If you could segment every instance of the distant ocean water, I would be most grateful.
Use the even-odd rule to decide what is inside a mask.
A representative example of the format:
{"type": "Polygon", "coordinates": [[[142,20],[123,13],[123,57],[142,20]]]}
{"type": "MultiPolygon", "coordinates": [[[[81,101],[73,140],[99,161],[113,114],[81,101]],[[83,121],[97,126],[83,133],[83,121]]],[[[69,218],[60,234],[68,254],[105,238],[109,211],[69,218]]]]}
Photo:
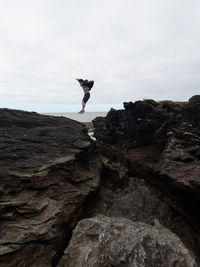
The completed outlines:
{"type": "MultiPolygon", "coordinates": [[[[20,110],[33,111],[40,113],[75,113],[81,110],[81,104],[27,104],[29,103],[23,104],[16,104],[2,103],[0,106],[3,108],[7,108],[20,110]]],[[[107,112],[112,108],[116,109],[120,109],[123,108],[123,104],[91,104],[89,103],[86,108],[87,113],[88,112],[107,112]]]]}
{"type": "Polygon", "coordinates": [[[60,112],[56,113],[44,113],[45,115],[60,116],[66,117],[80,122],[91,122],[94,118],[99,117],[105,117],[107,113],[108,112],[86,112],[82,114],[80,114],[73,112],[60,112]]]}
{"type": "Polygon", "coordinates": [[[104,116],[108,113],[111,108],[117,109],[121,109],[123,108],[123,104],[91,104],[89,103],[86,108],[86,112],[82,114],[78,114],[78,112],[81,108],[81,104],[45,104],[47,103],[41,104],[32,104],[28,103],[24,104],[13,104],[5,103],[0,105],[3,108],[7,108],[21,110],[37,112],[41,114],[57,116],[62,116],[66,117],[82,122],[90,122],[95,118],[100,116],[104,116]]]}

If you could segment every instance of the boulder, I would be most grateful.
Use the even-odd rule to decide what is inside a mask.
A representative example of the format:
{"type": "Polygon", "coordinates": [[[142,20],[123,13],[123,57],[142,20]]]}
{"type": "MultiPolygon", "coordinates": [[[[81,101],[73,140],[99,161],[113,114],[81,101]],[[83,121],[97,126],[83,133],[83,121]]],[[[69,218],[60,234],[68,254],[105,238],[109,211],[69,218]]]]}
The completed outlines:
{"type": "Polygon", "coordinates": [[[193,96],[188,100],[189,104],[200,104],[200,95],[195,95],[193,96]]]}
{"type": "Polygon", "coordinates": [[[5,267],[9,266],[44,267],[55,265],[66,246],[72,229],[77,222],[87,198],[98,189],[99,185],[101,164],[95,150],[94,144],[87,134],[87,131],[84,125],[75,121],[62,117],[57,117],[41,115],[34,112],[28,112],[16,110],[4,109],[0,109],[0,218],[1,222],[0,229],[0,265],[5,267]]]}
{"type": "Polygon", "coordinates": [[[196,267],[198,266],[194,256],[183,244],[179,238],[174,234],[155,221],[153,226],[148,224],[137,222],[133,222],[127,219],[121,218],[112,218],[101,215],[96,216],[96,217],[80,221],[73,232],[73,235],[68,247],[65,251],[63,256],[57,267],[91,267],[89,266],[102,267],[120,266],[129,267],[148,267],[152,266],[166,267],[170,267],[174,266],[179,267],[196,267]]]}

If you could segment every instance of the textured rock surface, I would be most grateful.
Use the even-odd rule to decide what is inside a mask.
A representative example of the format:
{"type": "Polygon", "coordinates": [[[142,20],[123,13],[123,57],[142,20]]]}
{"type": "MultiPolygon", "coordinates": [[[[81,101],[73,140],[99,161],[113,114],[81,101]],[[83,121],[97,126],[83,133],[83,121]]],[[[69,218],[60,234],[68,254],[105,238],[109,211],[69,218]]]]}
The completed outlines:
{"type": "Polygon", "coordinates": [[[150,100],[124,103],[125,110],[111,110],[105,118],[97,118],[93,121],[95,128],[95,134],[98,141],[100,152],[112,159],[118,154],[118,160],[129,166],[130,172],[141,176],[160,177],[160,180],[167,180],[177,188],[191,192],[194,198],[199,199],[200,163],[200,112],[200,96],[193,96],[187,103],[181,104],[166,102],[158,103],[150,100]]]}
{"type": "Polygon", "coordinates": [[[184,106],[183,110],[184,118],[188,121],[190,122],[193,127],[198,126],[199,128],[200,124],[200,95],[196,95],[196,96],[191,97],[186,105],[184,106]]]}
{"type": "Polygon", "coordinates": [[[199,242],[197,238],[198,226],[194,228],[191,223],[191,221],[186,218],[179,206],[173,198],[170,198],[149,182],[149,181],[137,176],[131,178],[129,175],[128,169],[124,168],[120,163],[115,163],[103,157],[104,168],[102,177],[101,185],[98,196],[96,193],[96,201],[88,201],[87,206],[84,212],[84,218],[88,218],[96,216],[97,214],[101,214],[112,217],[121,217],[133,220],[134,221],[144,222],[150,224],[155,220],[157,220],[165,227],[174,233],[177,234],[184,244],[197,255],[199,254],[199,242]]]}
{"type": "Polygon", "coordinates": [[[173,127],[177,125],[177,118],[179,117],[180,111],[179,109],[173,109],[173,112],[165,105],[156,106],[144,101],[137,101],[134,103],[130,102],[128,103],[124,103],[124,110],[117,110],[111,109],[105,118],[100,117],[93,120],[95,128],[95,135],[98,140],[111,144],[115,144],[125,145],[129,147],[136,147],[145,146],[150,144],[155,143],[165,142],[167,138],[167,134],[166,129],[170,130],[173,127]]]}
{"type": "Polygon", "coordinates": [[[174,129],[173,132],[166,145],[159,160],[158,167],[159,175],[165,178],[165,180],[169,180],[178,188],[193,195],[200,202],[200,129],[187,124],[182,124],[178,129],[174,129]]]}
{"type": "MultiPolygon", "coordinates": [[[[187,245],[192,241],[193,250],[199,257],[200,253],[200,218],[198,208],[200,201],[200,192],[199,188],[200,174],[200,130],[199,126],[200,116],[199,110],[200,106],[200,96],[194,96],[186,103],[176,103],[168,101],[156,102],[152,100],[138,101],[134,103],[124,103],[125,110],[111,110],[108,114],[106,118],[97,118],[93,121],[95,128],[95,132],[99,153],[115,164],[125,166],[128,175],[136,178],[145,179],[148,185],[150,183],[156,185],[157,189],[157,197],[161,194],[165,196],[169,205],[165,214],[170,206],[178,212],[177,216],[181,215],[182,226],[178,223],[175,231],[173,224],[169,225],[164,224],[179,235],[184,240],[187,245]]],[[[149,212],[153,210],[154,201],[149,194],[145,195],[144,201],[149,202],[149,212]]],[[[101,210],[113,214],[113,204],[107,211],[101,202],[101,210]]],[[[164,202],[157,207],[161,213],[164,202]]],[[[137,204],[134,206],[133,213],[139,203],[137,200],[137,204]]],[[[150,217],[157,214],[153,212],[150,217]]],[[[145,218],[145,213],[140,212],[145,218]]],[[[171,217],[171,211],[168,216],[171,217]]],[[[162,221],[162,217],[158,218],[162,221]]],[[[141,183],[137,182],[138,186],[141,183]]],[[[127,203],[123,206],[126,207],[127,203]]]]}
{"type": "Polygon", "coordinates": [[[75,121],[66,118],[45,116],[34,113],[4,109],[0,109],[0,219],[1,223],[0,228],[0,266],[27,266],[32,266],[43,267],[55,265],[59,258],[66,244],[68,235],[76,223],[82,210],[82,207],[87,197],[97,189],[99,185],[100,164],[94,151],[94,147],[89,138],[83,125],[75,121]]]}
{"type": "Polygon", "coordinates": [[[87,134],[86,128],[78,122],[61,117],[54,117],[14,110],[0,109],[0,254],[0,267],[23,266],[30,267],[56,266],[59,261],[59,267],[68,266],[135,266],[139,267],[176,266],[187,267],[200,265],[195,263],[193,254],[200,258],[200,216],[198,210],[200,199],[199,195],[200,167],[200,96],[194,96],[186,103],[167,101],[157,102],[151,99],[132,103],[124,103],[125,110],[111,110],[105,118],[97,118],[93,121],[95,128],[96,144],[100,157],[96,155],[95,145],[87,134]],[[114,218],[101,216],[81,221],[76,228],[69,247],[65,250],[69,241],[72,229],[80,218],[95,217],[99,212],[114,218]],[[133,220],[119,219],[116,217],[123,217],[133,220]],[[101,167],[101,160],[103,161],[103,171],[101,167]],[[153,221],[157,226],[151,226],[153,221]],[[65,249],[64,257],[60,259],[65,249]],[[102,179],[100,184],[100,170],[102,179]]]}
{"type": "Polygon", "coordinates": [[[155,226],[137,222],[133,222],[129,220],[120,218],[111,218],[100,215],[93,218],[80,221],[74,231],[72,238],[68,247],[65,251],[64,255],[58,265],[60,267],[93,267],[91,266],[102,267],[120,266],[129,267],[148,267],[153,266],[166,267],[170,267],[174,266],[179,267],[197,267],[194,256],[185,248],[183,244],[177,236],[157,223],[155,226]]]}

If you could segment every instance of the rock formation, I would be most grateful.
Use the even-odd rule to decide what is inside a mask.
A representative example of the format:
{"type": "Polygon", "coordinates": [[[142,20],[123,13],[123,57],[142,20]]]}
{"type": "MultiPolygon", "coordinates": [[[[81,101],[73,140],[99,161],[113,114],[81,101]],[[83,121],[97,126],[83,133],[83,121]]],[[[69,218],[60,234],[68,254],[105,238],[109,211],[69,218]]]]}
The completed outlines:
{"type": "Polygon", "coordinates": [[[165,180],[169,180],[172,186],[192,193],[192,197],[199,199],[200,163],[200,96],[194,96],[185,104],[165,102],[158,103],[152,100],[138,101],[134,103],[124,103],[125,110],[111,110],[105,118],[97,118],[93,121],[95,128],[95,135],[98,141],[98,145],[100,150],[107,158],[112,159],[112,155],[117,160],[127,166],[131,174],[144,175],[148,173],[149,179],[154,175],[161,177],[165,180]]]}
{"type": "Polygon", "coordinates": [[[122,216],[134,220],[149,223],[154,218],[158,218],[163,225],[178,235],[187,247],[200,256],[200,233],[199,229],[200,217],[198,212],[199,198],[200,164],[200,159],[199,155],[200,147],[200,129],[199,125],[200,117],[200,96],[195,96],[185,103],[177,103],[169,101],[156,102],[152,100],[137,101],[134,103],[124,103],[124,110],[117,110],[111,109],[105,118],[100,117],[95,119],[93,122],[95,129],[95,135],[97,139],[97,146],[104,163],[104,167],[107,179],[104,179],[97,202],[92,211],[94,215],[102,213],[108,216],[122,216]]]}
{"type": "Polygon", "coordinates": [[[170,267],[174,266],[179,267],[197,267],[194,256],[186,249],[181,241],[177,236],[161,226],[153,226],[138,222],[133,222],[127,219],[119,218],[111,218],[103,216],[98,216],[93,218],[83,220],[79,222],[73,233],[73,236],[67,249],[66,250],[62,259],[58,265],[58,267],[80,267],[84,266],[107,267],[115,266],[134,267],[140,267],[161,266],[170,267]]]}
{"type": "Polygon", "coordinates": [[[84,125],[66,118],[40,115],[36,113],[5,109],[0,109],[0,221],[0,266],[11,267],[15,266],[24,267],[63,266],[90,267],[96,266],[163,267],[171,266],[184,267],[200,267],[200,216],[198,210],[200,202],[200,96],[193,96],[188,102],[156,101],[149,99],[142,101],[124,103],[124,109],[120,110],[111,109],[107,116],[96,118],[93,122],[95,138],[90,138],[84,125]]]}
{"type": "Polygon", "coordinates": [[[81,123],[62,117],[53,117],[15,110],[0,109],[0,151],[1,149],[0,171],[0,266],[4,267],[9,266],[31,266],[44,267],[56,265],[57,262],[65,247],[72,229],[76,223],[81,212],[85,201],[99,187],[100,162],[95,153],[93,144],[87,134],[86,129],[81,123]]]}

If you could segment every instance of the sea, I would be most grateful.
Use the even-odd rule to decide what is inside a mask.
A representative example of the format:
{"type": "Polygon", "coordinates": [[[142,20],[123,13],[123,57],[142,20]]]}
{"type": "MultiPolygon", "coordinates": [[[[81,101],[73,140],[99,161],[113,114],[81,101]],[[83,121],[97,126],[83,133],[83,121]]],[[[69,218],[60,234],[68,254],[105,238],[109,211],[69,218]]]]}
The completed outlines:
{"type": "Polygon", "coordinates": [[[108,112],[109,112],[111,108],[118,109],[123,109],[123,104],[91,104],[89,103],[86,107],[86,112],[82,114],[77,113],[81,110],[81,105],[79,104],[45,104],[47,103],[41,104],[32,104],[28,103],[22,104],[11,104],[7,103],[6,105],[5,103],[0,106],[3,108],[7,108],[35,112],[46,115],[58,116],[62,116],[81,122],[91,122],[94,118],[99,117],[105,117],[108,112]]]}
{"type": "Polygon", "coordinates": [[[99,117],[105,117],[107,113],[108,112],[86,112],[82,114],[77,113],[73,112],[57,112],[53,113],[42,113],[46,115],[57,116],[61,116],[75,120],[81,122],[91,122],[94,118],[99,117]]]}
{"type": "Polygon", "coordinates": [[[89,104],[86,106],[86,110],[84,114],[79,114],[80,109],[81,109],[80,105],[73,104],[71,105],[46,105],[42,106],[43,112],[39,112],[46,115],[57,116],[62,116],[81,122],[90,122],[97,117],[105,117],[110,110],[111,108],[118,109],[122,109],[124,105],[116,104],[89,104]]]}

